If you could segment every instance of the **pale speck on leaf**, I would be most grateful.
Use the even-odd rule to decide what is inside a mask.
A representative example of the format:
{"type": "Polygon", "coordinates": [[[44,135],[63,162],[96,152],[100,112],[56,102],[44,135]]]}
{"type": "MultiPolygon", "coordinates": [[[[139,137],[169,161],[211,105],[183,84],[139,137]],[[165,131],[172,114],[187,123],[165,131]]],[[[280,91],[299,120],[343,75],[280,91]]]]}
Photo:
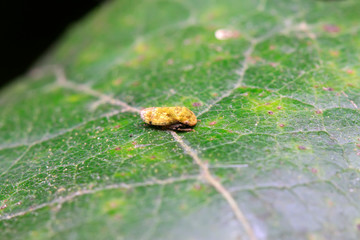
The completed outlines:
{"type": "Polygon", "coordinates": [[[203,105],[199,102],[194,102],[193,104],[192,102],[192,106],[197,107],[199,107],[203,105]]]}
{"type": "Polygon", "coordinates": [[[336,57],[340,56],[339,55],[339,51],[335,50],[330,50],[329,52],[331,56],[336,57]]]}
{"type": "Polygon", "coordinates": [[[329,33],[336,33],[340,32],[340,28],[336,25],[332,24],[326,24],[324,25],[323,26],[323,30],[329,33]]]}
{"type": "Polygon", "coordinates": [[[270,62],[269,65],[273,67],[276,67],[280,64],[278,63],[274,62],[270,62]]]}
{"type": "Polygon", "coordinates": [[[212,126],[216,124],[218,122],[215,121],[213,121],[209,123],[209,126],[212,126]]]}
{"type": "Polygon", "coordinates": [[[240,37],[240,33],[239,32],[235,30],[225,29],[219,29],[215,31],[215,37],[219,40],[225,40],[232,39],[240,37]]]}
{"type": "Polygon", "coordinates": [[[335,90],[331,87],[323,87],[323,90],[326,91],[333,91],[335,90]]]}
{"type": "Polygon", "coordinates": [[[350,69],[347,69],[346,72],[351,75],[355,73],[354,70],[350,69]]]}
{"type": "Polygon", "coordinates": [[[306,146],[300,145],[298,147],[299,150],[306,150],[308,148],[304,147],[306,146]]]}
{"type": "Polygon", "coordinates": [[[173,65],[174,61],[173,59],[168,59],[166,63],[168,64],[166,65],[173,65]]]}

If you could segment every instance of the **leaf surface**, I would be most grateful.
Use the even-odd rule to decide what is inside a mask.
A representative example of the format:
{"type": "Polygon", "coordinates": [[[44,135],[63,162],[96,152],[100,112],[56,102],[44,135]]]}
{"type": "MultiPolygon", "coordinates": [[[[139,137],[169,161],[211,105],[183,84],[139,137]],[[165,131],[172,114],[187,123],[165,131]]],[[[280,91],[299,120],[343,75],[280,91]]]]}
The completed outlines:
{"type": "Polygon", "coordinates": [[[169,1],[155,0],[131,1],[110,1],[69,30],[53,50],[26,75],[2,91],[0,97],[0,207],[0,239],[360,239],[360,66],[359,1],[269,0],[250,1],[226,0],[169,1]],[[154,106],[186,106],[194,112],[200,121],[193,132],[179,133],[158,130],[144,125],[138,114],[139,109],[154,106]]]}

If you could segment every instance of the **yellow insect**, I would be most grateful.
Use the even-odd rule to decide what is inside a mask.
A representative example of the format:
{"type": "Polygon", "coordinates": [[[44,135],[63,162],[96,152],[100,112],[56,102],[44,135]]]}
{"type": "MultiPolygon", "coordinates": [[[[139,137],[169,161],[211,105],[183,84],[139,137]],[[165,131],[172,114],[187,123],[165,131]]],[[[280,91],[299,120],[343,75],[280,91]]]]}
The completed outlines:
{"type": "Polygon", "coordinates": [[[162,127],[160,128],[180,131],[195,131],[191,127],[195,126],[197,122],[197,119],[195,115],[192,111],[185,107],[152,107],[141,110],[140,115],[144,122],[150,125],[157,126],[162,127]]]}

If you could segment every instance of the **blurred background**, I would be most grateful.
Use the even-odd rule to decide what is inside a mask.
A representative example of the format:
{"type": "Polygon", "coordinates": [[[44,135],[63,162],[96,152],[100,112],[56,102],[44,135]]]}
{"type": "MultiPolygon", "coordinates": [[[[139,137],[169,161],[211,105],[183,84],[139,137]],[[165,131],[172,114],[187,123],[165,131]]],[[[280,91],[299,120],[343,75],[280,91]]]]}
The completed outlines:
{"type": "Polygon", "coordinates": [[[75,22],[102,2],[101,0],[36,0],[32,1],[26,0],[2,0],[0,3],[0,27],[1,31],[0,44],[0,50],[1,54],[0,67],[1,78],[0,83],[0,88],[10,83],[11,81],[25,73],[37,59],[41,57],[56,41],[71,23],[75,22]]]}

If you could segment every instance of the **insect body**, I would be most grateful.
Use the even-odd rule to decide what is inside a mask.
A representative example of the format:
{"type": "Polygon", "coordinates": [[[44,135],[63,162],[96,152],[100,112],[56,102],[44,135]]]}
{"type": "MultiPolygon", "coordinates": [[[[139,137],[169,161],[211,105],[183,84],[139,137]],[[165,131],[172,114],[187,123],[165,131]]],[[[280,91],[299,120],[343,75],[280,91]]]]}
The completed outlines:
{"type": "Polygon", "coordinates": [[[197,119],[195,115],[192,111],[185,107],[152,107],[141,110],[140,115],[144,122],[150,125],[157,126],[162,127],[160,128],[180,131],[193,131],[192,127],[196,125],[197,119]]]}

